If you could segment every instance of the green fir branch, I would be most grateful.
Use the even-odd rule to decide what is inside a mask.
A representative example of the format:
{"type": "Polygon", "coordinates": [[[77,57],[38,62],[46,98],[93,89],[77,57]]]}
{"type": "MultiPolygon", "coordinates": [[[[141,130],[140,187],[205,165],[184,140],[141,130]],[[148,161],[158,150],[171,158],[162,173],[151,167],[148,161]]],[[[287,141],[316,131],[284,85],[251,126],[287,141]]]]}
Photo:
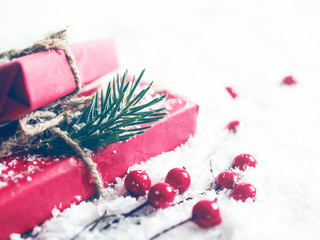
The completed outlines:
{"type": "MultiPolygon", "coordinates": [[[[133,81],[127,81],[128,74],[126,70],[121,80],[119,75],[110,82],[106,90],[97,91],[94,95],[90,104],[85,106],[81,111],[81,113],[71,121],[71,123],[60,126],[61,130],[65,131],[69,137],[75,141],[83,148],[93,149],[113,143],[127,140],[139,134],[141,134],[151,127],[150,123],[160,120],[166,115],[165,108],[150,110],[151,107],[160,102],[167,96],[165,95],[152,99],[150,102],[139,104],[148,91],[151,87],[152,83],[142,90],[137,95],[135,92],[140,82],[145,70],[143,70],[137,79],[133,78],[133,81]]],[[[57,137],[52,137],[42,141],[40,146],[39,151],[45,150],[51,154],[74,154],[72,149],[57,137]]]]}

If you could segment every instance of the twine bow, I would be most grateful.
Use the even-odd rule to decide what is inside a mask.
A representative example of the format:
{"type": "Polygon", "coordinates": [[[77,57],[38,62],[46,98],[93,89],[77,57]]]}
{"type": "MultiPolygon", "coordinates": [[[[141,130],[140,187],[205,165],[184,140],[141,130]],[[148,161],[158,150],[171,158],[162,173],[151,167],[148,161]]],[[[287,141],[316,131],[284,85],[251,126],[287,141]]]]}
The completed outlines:
{"type": "Polygon", "coordinates": [[[67,134],[61,130],[57,126],[66,120],[74,112],[66,108],[70,106],[76,106],[86,103],[92,99],[91,97],[84,97],[80,98],[72,97],[80,91],[81,87],[81,79],[77,65],[70,48],[67,43],[67,32],[65,28],[63,30],[47,35],[44,39],[37,42],[27,48],[20,50],[14,49],[0,54],[0,60],[4,61],[8,61],[15,58],[39,52],[46,51],[51,49],[64,51],[69,65],[75,79],[76,85],[76,89],[69,95],[61,98],[54,104],[49,107],[47,111],[38,110],[34,111],[19,119],[18,124],[19,129],[14,136],[10,137],[7,141],[4,141],[0,147],[0,158],[10,155],[13,149],[20,146],[24,146],[45,131],[49,130],[54,134],[60,137],[65,143],[69,145],[86,164],[95,181],[98,194],[102,196],[104,188],[103,182],[96,165],[93,161],[77,143],[67,136],[67,134]],[[31,121],[37,122],[33,124],[30,124],[31,121]]]}

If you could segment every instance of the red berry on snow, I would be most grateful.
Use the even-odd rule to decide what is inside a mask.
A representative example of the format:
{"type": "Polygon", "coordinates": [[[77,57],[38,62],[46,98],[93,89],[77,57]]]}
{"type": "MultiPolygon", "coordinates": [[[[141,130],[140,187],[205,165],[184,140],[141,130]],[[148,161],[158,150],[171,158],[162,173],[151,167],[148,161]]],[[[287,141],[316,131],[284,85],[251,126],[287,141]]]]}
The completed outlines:
{"type": "Polygon", "coordinates": [[[231,132],[236,133],[237,131],[237,127],[239,126],[240,122],[236,120],[231,122],[225,127],[231,132]]]}
{"type": "Polygon", "coordinates": [[[243,202],[247,201],[246,200],[246,199],[251,198],[254,200],[255,200],[256,192],[256,188],[252,185],[248,183],[240,183],[236,185],[232,191],[231,196],[236,200],[240,200],[243,202]]]}
{"type": "Polygon", "coordinates": [[[173,226],[166,229],[150,238],[150,240],[153,240],[157,238],[163,234],[190,221],[192,221],[196,223],[199,227],[204,228],[208,228],[213,227],[221,223],[222,222],[219,208],[217,204],[217,199],[213,200],[215,201],[205,200],[199,201],[193,208],[192,213],[192,217],[181,222],[173,226]]]}
{"type": "Polygon", "coordinates": [[[198,225],[203,228],[208,228],[213,227],[221,223],[222,222],[219,208],[217,204],[217,200],[212,201],[210,200],[202,200],[197,203],[193,208],[192,215],[192,221],[193,221],[198,225]]]}
{"type": "Polygon", "coordinates": [[[235,173],[231,171],[223,171],[225,172],[221,172],[216,179],[215,182],[218,189],[231,189],[241,180],[239,176],[235,173]]]}
{"type": "Polygon", "coordinates": [[[163,209],[169,207],[172,203],[175,197],[175,193],[174,189],[170,184],[166,183],[158,183],[151,187],[148,194],[148,201],[153,207],[157,209],[161,208],[163,209]]]}
{"type": "Polygon", "coordinates": [[[180,194],[181,194],[188,190],[188,189],[190,185],[191,181],[190,177],[188,173],[185,169],[179,168],[175,168],[171,170],[170,170],[167,175],[165,181],[167,183],[171,185],[174,189],[178,190],[180,194]]]}
{"type": "Polygon", "coordinates": [[[234,168],[238,168],[243,171],[248,167],[255,167],[256,165],[256,161],[254,157],[249,154],[241,154],[237,156],[233,159],[232,166],[234,168]]]}
{"type": "Polygon", "coordinates": [[[282,82],[283,84],[288,85],[292,85],[297,84],[297,82],[295,78],[296,77],[294,77],[290,75],[290,76],[285,77],[282,82]]]}
{"type": "Polygon", "coordinates": [[[145,171],[139,170],[135,170],[133,171],[132,171],[126,176],[124,184],[126,189],[132,196],[137,197],[145,195],[146,191],[150,189],[151,185],[151,181],[148,175],[145,171]]]}
{"type": "Polygon", "coordinates": [[[234,90],[234,89],[230,87],[226,87],[226,89],[233,99],[235,99],[238,95],[234,90]]]}

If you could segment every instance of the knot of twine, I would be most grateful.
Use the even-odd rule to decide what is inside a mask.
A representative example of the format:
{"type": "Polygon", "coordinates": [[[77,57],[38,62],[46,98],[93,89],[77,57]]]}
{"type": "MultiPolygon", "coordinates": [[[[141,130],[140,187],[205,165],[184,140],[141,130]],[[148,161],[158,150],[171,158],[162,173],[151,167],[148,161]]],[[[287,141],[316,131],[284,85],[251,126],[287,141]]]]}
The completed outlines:
{"type": "Polygon", "coordinates": [[[62,30],[48,35],[45,38],[35,43],[31,46],[21,50],[13,49],[6,52],[0,53],[0,62],[10,61],[15,58],[39,52],[51,50],[63,50],[71,70],[74,76],[76,84],[76,89],[67,96],[61,98],[46,111],[36,110],[19,119],[18,124],[19,130],[15,133],[19,137],[14,136],[3,142],[0,149],[0,158],[10,155],[11,151],[17,147],[26,145],[30,141],[48,129],[54,134],[58,136],[69,146],[70,146],[85,163],[94,179],[97,189],[98,194],[102,196],[104,189],[103,182],[96,165],[88,154],[80,147],[78,143],[72,140],[64,131],[60,130],[57,126],[66,120],[67,118],[72,112],[66,109],[69,106],[75,106],[86,103],[92,99],[91,97],[73,98],[69,98],[79,92],[81,88],[81,79],[76,62],[70,48],[67,43],[67,29],[62,30]],[[33,120],[37,123],[33,124],[28,123],[33,120]],[[40,122],[35,121],[41,119],[40,122]]]}

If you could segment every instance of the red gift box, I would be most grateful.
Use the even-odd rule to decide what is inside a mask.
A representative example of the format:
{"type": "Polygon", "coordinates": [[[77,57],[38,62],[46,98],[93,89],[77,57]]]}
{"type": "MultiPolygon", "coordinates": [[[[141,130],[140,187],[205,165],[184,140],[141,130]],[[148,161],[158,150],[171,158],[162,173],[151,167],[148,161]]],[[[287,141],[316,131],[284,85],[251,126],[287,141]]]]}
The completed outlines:
{"type": "MultiPolygon", "coordinates": [[[[55,206],[62,210],[68,207],[73,203],[78,203],[82,200],[88,199],[96,193],[96,187],[92,178],[87,168],[81,159],[74,156],[62,159],[47,158],[31,156],[27,157],[8,158],[0,161],[0,239],[7,239],[11,233],[23,233],[51,217],[51,211],[55,206]]],[[[165,105],[169,106],[167,115],[162,119],[152,124],[153,126],[144,133],[124,142],[120,142],[112,144],[94,151],[92,158],[97,165],[102,177],[105,187],[109,183],[113,183],[116,177],[122,177],[126,172],[128,168],[134,164],[143,162],[163,152],[170,151],[179,145],[187,141],[191,135],[195,134],[198,110],[198,106],[177,95],[167,92],[161,94],[169,94],[165,100],[165,105]]]]}
{"type": "MultiPolygon", "coordinates": [[[[76,82],[67,61],[65,54],[62,50],[51,50],[49,51],[41,52],[18,58],[7,63],[0,65],[0,122],[8,120],[14,120],[38,108],[73,92],[76,87],[76,82]]],[[[115,46],[112,39],[100,40],[76,44],[71,46],[71,50],[74,56],[82,78],[82,84],[85,85],[118,68],[118,63],[115,46]]]]}

